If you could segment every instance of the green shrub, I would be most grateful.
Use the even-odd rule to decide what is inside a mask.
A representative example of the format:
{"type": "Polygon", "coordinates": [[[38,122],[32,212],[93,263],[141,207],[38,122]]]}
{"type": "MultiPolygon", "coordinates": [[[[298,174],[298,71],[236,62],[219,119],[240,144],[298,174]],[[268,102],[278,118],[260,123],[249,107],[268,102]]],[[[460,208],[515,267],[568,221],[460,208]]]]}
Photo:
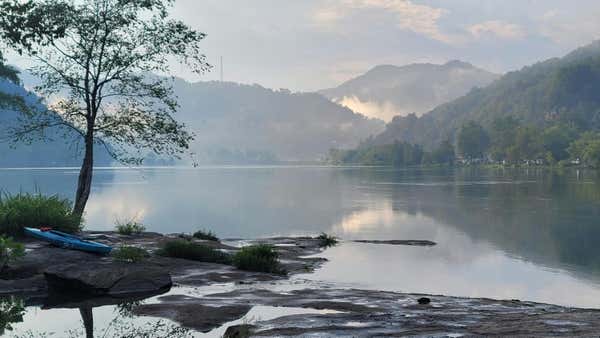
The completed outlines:
{"type": "Polygon", "coordinates": [[[56,195],[48,196],[44,196],[38,193],[34,194],[26,193],[21,193],[14,195],[5,194],[0,196],[0,234],[15,236],[23,236],[23,227],[39,228],[44,227],[50,227],[54,229],[69,233],[74,233],[79,232],[82,228],[82,220],[77,216],[72,214],[71,208],[72,204],[68,199],[62,199],[56,195]]]}
{"type": "Polygon", "coordinates": [[[5,331],[12,331],[13,329],[12,324],[22,322],[25,313],[25,309],[24,302],[21,300],[11,296],[12,297],[4,298],[0,299],[0,336],[4,335],[5,331]]]}
{"type": "Polygon", "coordinates": [[[25,254],[24,246],[20,243],[15,242],[10,238],[5,237],[0,235],[0,272],[4,269],[8,263],[12,262],[24,256],[25,254]]]}
{"type": "Polygon", "coordinates": [[[327,234],[323,232],[317,238],[319,241],[319,246],[322,247],[330,247],[334,246],[338,244],[338,239],[335,237],[327,234]]]}
{"type": "Polygon", "coordinates": [[[225,264],[229,264],[231,260],[230,255],[221,251],[202,244],[195,243],[185,240],[174,240],[164,243],[161,249],[159,249],[158,254],[163,256],[186,259],[204,262],[208,262],[225,264]]]}
{"type": "Polygon", "coordinates": [[[124,221],[120,220],[116,220],[116,224],[115,228],[118,233],[122,235],[127,235],[140,234],[146,230],[146,228],[142,223],[137,221],[134,219],[129,219],[131,220],[124,221]]]}
{"type": "Polygon", "coordinates": [[[250,271],[283,274],[287,273],[281,266],[278,259],[279,255],[274,249],[273,246],[261,244],[262,245],[254,245],[241,248],[233,257],[233,265],[239,269],[250,271]]]}
{"type": "Polygon", "coordinates": [[[123,246],[112,251],[112,256],[117,260],[125,262],[134,263],[139,262],[146,258],[150,256],[147,250],[141,248],[129,246],[123,246]]]}
{"type": "Polygon", "coordinates": [[[197,239],[212,241],[219,242],[219,239],[214,232],[210,231],[203,230],[199,230],[193,234],[193,237],[197,239]]]}

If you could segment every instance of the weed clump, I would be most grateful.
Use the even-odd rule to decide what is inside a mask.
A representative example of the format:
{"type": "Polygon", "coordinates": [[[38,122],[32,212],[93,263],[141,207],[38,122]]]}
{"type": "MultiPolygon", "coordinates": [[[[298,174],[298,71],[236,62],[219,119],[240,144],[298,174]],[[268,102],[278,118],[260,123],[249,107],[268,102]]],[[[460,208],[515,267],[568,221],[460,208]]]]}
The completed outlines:
{"type": "Polygon", "coordinates": [[[209,230],[198,230],[200,231],[196,231],[193,235],[193,238],[204,240],[219,242],[220,241],[218,237],[217,237],[215,233],[209,230]]]}
{"type": "Polygon", "coordinates": [[[23,236],[23,232],[24,227],[38,228],[47,227],[68,233],[76,233],[82,230],[82,219],[72,213],[72,203],[67,199],[63,199],[55,195],[47,196],[37,193],[33,194],[29,193],[20,193],[15,195],[4,194],[0,196],[0,234],[12,236],[23,236]]]}
{"type": "Polygon", "coordinates": [[[157,252],[160,255],[168,257],[179,258],[205,262],[228,264],[231,262],[231,258],[229,254],[226,253],[203,244],[194,243],[190,241],[181,239],[166,242],[157,252]]]}
{"type": "Polygon", "coordinates": [[[286,271],[282,268],[278,259],[279,255],[271,245],[259,244],[261,245],[253,245],[241,248],[236,254],[234,254],[232,259],[233,265],[239,269],[248,271],[272,273],[279,274],[286,274],[286,271]]]}
{"type": "Polygon", "coordinates": [[[131,263],[136,263],[141,261],[150,256],[147,250],[138,247],[128,246],[123,246],[115,250],[113,250],[112,255],[115,260],[131,263]]]}

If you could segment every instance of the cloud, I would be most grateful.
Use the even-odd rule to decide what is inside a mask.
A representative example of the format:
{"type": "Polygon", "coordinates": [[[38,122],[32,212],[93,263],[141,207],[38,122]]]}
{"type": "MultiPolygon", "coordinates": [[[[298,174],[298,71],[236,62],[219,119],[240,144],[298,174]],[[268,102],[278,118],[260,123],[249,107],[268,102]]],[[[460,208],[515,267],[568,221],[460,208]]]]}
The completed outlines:
{"type": "Polygon", "coordinates": [[[400,29],[407,30],[427,37],[431,39],[447,43],[453,43],[455,39],[451,36],[442,32],[438,24],[439,19],[447,13],[446,9],[432,7],[425,5],[416,4],[408,0],[331,0],[327,6],[318,8],[313,15],[314,22],[331,25],[339,21],[351,13],[369,9],[379,10],[393,14],[397,25],[400,29]]]}
{"type": "Polygon", "coordinates": [[[394,116],[401,115],[407,115],[390,102],[379,103],[374,101],[361,101],[358,97],[354,96],[350,97],[346,96],[340,99],[334,100],[337,103],[348,108],[353,111],[371,118],[378,118],[383,120],[386,122],[390,122],[394,116]]]}
{"type": "Polygon", "coordinates": [[[502,39],[513,40],[521,39],[525,37],[525,33],[523,29],[518,25],[497,20],[491,20],[469,26],[468,30],[474,37],[479,38],[491,35],[502,39]]]}
{"type": "Polygon", "coordinates": [[[600,9],[597,8],[593,9],[589,9],[585,12],[578,12],[575,14],[557,10],[549,10],[545,12],[537,20],[538,30],[540,35],[553,41],[554,43],[567,45],[574,47],[600,38],[600,21],[596,19],[600,13],[600,9]]]}

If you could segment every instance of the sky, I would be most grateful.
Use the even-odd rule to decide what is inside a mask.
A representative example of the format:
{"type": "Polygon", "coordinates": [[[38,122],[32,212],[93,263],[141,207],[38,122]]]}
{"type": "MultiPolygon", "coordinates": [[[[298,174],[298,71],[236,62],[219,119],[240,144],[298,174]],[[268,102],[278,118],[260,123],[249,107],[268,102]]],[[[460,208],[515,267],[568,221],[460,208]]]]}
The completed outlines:
{"type": "MultiPolygon", "coordinates": [[[[418,62],[443,63],[450,60],[458,59],[488,70],[500,73],[518,69],[526,65],[549,58],[563,55],[600,37],[600,0],[316,0],[176,0],[172,15],[208,35],[201,47],[214,67],[211,72],[200,76],[190,74],[184,66],[172,65],[173,74],[191,81],[220,79],[220,58],[223,58],[224,80],[251,84],[256,83],[271,88],[286,88],[296,91],[312,91],[336,86],[380,64],[403,65],[418,62]]],[[[23,60],[8,60],[23,67],[23,60]]]]}
{"type": "Polygon", "coordinates": [[[360,74],[379,64],[402,65],[417,62],[443,63],[449,60],[459,59],[489,70],[501,73],[517,69],[540,60],[563,55],[600,37],[600,0],[590,0],[351,0],[177,0],[173,15],[209,35],[204,42],[204,50],[214,67],[212,72],[200,78],[191,78],[182,67],[175,67],[176,73],[191,80],[204,80],[219,79],[219,57],[224,57],[224,80],[246,83],[257,83],[267,87],[307,91],[331,87],[360,74]]]}

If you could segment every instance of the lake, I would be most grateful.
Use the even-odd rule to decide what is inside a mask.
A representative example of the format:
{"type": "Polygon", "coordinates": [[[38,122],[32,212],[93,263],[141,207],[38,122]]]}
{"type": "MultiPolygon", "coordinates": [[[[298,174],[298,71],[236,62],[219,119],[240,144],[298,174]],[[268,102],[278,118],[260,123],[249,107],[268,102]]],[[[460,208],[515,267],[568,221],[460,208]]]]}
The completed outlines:
{"type": "MultiPolygon", "coordinates": [[[[96,230],[113,230],[115,220],[137,217],[152,231],[169,233],[211,229],[222,238],[251,238],[280,235],[314,235],[324,231],[346,240],[342,244],[323,253],[330,261],[315,273],[292,277],[297,281],[350,287],[460,296],[527,300],[579,307],[600,307],[600,177],[597,173],[572,170],[554,171],[539,169],[418,169],[396,170],[385,168],[344,167],[257,167],[145,168],[140,169],[98,168],[86,216],[86,228],[96,230]],[[438,242],[435,247],[414,247],[353,243],[351,239],[423,239],[438,242]]],[[[0,169],[0,188],[7,192],[32,191],[72,197],[77,179],[77,170],[68,168],[49,169],[0,169]]],[[[52,315],[27,313],[34,318],[54,318],[57,314],[51,311],[52,315]]]]}

